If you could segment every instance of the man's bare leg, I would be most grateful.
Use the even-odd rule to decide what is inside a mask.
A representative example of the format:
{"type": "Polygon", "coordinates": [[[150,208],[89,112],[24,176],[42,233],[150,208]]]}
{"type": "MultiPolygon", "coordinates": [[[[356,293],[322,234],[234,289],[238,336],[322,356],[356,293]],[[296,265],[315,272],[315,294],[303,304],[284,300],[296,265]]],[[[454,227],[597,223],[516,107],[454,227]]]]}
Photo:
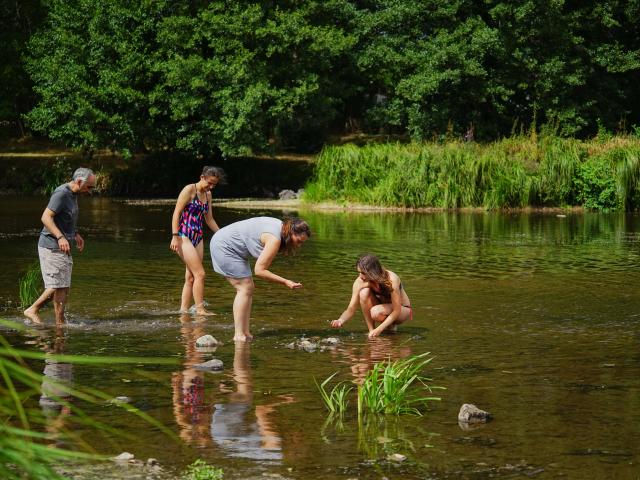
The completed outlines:
{"type": "Polygon", "coordinates": [[[56,325],[65,325],[65,306],[69,288],[60,288],[55,290],[53,298],[55,317],[56,321],[56,325]]]}
{"type": "Polygon", "coordinates": [[[54,294],[55,289],[51,288],[46,288],[44,291],[32,305],[23,312],[24,315],[31,320],[34,324],[42,324],[42,321],[39,315],[39,310],[47,303],[51,300],[54,294]]]}

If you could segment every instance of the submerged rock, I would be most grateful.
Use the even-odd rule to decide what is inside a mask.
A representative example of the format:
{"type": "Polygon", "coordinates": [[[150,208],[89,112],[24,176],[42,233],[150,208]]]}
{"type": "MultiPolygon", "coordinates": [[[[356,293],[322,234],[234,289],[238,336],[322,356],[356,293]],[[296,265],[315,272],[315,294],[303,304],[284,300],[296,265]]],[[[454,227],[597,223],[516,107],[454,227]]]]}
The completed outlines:
{"type": "Polygon", "coordinates": [[[473,423],[485,423],[493,418],[492,414],[488,412],[481,410],[472,404],[463,404],[460,409],[458,416],[458,421],[466,424],[473,423]]]}
{"type": "Polygon", "coordinates": [[[131,402],[131,398],[126,396],[119,396],[109,400],[109,403],[114,404],[118,404],[129,403],[131,402]]]}
{"type": "Polygon", "coordinates": [[[213,359],[206,362],[198,364],[193,365],[193,368],[200,370],[213,371],[218,371],[223,370],[223,362],[218,359],[213,359]]]}
{"type": "Polygon", "coordinates": [[[211,335],[205,335],[200,337],[196,340],[196,347],[216,347],[222,344],[220,342],[211,335]]]}
{"type": "Polygon", "coordinates": [[[313,337],[307,338],[303,337],[286,345],[285,348],[302,350],[308,352],[313,352],[319,349],[321,351],[328,349],[334,348],[342,343],[340,339],[336,337],[329,337],[322,339],[319,337],[313,337]]]}
{"type": "Polygon", "coordinates": [[[299,348],[307,352],[311,352],[315,351],[318,347],[318,344],[310,341],[308,340],[303,340],[298,344],[298,348],[299,348]]]}

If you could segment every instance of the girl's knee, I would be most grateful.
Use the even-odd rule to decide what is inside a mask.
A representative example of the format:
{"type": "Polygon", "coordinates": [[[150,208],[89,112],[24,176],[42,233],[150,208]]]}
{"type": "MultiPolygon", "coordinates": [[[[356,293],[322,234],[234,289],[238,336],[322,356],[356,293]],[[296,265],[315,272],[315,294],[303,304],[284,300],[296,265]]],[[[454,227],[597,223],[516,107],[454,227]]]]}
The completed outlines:
{"type": "Polygon", "coordinates": [[[375,306],[371,308],[370,314],[372,319],[373,320],[377,322],[381,322],[385,320],[387,316],[387,315],[384,308],[380,305],[375,305],[375,306]]]}
{"type": "Polygon", "coordinates": [[[364,288],[360,290],[359,294],[359,298],[361,303],[366,302],[370,297],[371,296],[371,292],[370,288],[364,288]]]}

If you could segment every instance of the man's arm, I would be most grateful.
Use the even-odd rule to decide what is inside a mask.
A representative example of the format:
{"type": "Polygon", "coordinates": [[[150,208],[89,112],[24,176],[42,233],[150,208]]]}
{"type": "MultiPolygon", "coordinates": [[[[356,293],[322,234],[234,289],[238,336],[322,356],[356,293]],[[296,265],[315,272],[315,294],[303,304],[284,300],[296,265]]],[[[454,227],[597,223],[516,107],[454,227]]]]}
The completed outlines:
{"type": "Polygon", "coordinates": [[[57,240],[58,246],[62,252],[69,254],[71,249],[68,241],[62,232],[55,223],[54,219],[56,212],[46,207],[41,217],[41,221],[47,229],[57,240]]]}

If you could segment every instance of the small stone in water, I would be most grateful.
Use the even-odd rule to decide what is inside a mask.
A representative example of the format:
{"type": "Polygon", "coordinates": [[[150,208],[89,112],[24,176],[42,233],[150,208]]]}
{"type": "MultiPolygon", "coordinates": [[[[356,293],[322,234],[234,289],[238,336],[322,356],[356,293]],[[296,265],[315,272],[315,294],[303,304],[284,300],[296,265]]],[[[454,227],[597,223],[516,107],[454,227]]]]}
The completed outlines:
{"type": "Polygon", "coordinates": [[[458,418],[459,422],[468,423],[483,423],[488,421],[492,419],[492,414],[489,413],[478,408],[472,404],[463,404],[459,412],[458,418]]]}
{"type": "Polygon", "coordinates": [[[393,454],[388,456],[388,459],[392,461],[398,462],[402,462],[406,460],[407,457],[404,455],[396,453],[393,454]]]}
{"type": "Polygon", "coordinates": [[[134,455],[128,452],[122,452],[122,453],[115,457],[114,458],[115,461],[122,462],[126,462],[131,460],[135,458],[134,455]]]}
{"type": "Polygon", "coordinates": [[[127,403],[131,402],[131,398],[126,396],[119,396],[110,400],[110,403],[116,404],[123,403],[127,403]]]}
{"type": "Polygon", "coordinates": [[[210,347],[217,346],[221,343],[211,335],[206,335],[199,337],[196,341],[196,347],[210,347]]]}
{"type": "Polygon", "coordinates": [[[223,369],[223,363],[221,360],[217,359],[213,359],[206,362],[194,365],[193,368],[200,370],[218,371],[223,369]]]}
{"type": "Polygon", "coordinates": [[[153,458],[148,458],[146,464],[148,466],[155,466],[159,465],[159,461],[157,459],[153,458]]]}

